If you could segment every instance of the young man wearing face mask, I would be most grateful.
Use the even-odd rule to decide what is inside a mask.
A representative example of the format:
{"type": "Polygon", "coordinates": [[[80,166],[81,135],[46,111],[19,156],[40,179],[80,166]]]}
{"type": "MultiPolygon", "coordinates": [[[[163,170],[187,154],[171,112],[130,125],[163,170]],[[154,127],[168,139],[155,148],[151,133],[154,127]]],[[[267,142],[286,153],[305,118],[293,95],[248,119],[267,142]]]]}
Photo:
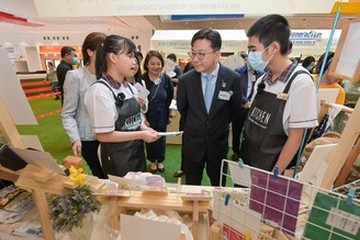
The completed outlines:
{"type": "Polygon", "coordinates": [[[316,90],[312,79],[307,70],[300,65],[295,61],[291,61],[288,56],[289,39],[290,31],[288,23],[284,17],[275,14],[266,16],[258,20],[247,32],[249,53],[248,60],[252,68],[257,71],[262,71],[266,68],[267,72],[261,77],[256,82],[250,110],[244,128],[244,142],[241,147],[240,156],[249,165],[266,170],[272,171],[276,165],[281,173],[292,164],[300,145],[305,129],[317,126],[316,95],[316,90]]]}
{"type": "Polygon", "coordinates": [[[63,91],[63,87],[66,75],[66,73],[70,70],[72,70],[72,65],[76,65],[78,61],[75,54],[75,49],[71,47],[67,46],[65,46],[61,48],[61,57],[62,59],[60,63],[57,67],[57,68],[58,88],[61,93],[61,105],[63,105],[63,100],[64,96],[63,91]]]}

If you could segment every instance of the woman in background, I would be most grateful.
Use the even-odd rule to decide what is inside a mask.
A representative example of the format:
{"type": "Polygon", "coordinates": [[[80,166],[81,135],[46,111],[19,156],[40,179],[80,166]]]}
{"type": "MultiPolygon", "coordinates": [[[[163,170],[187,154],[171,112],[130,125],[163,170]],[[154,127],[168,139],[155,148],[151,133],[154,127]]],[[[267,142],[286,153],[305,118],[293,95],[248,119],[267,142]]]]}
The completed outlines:
{"type": "Polygon", "coordinates": [[[72,70],[67,73],[63,88],[64,94],[64,101],[61,114],[63,126],[71,142],[74,156],[80,157],[81,156],[85,159],[93,175],[102,178],[107,178],[107,176],[103,171],[99,161],[97,151],[99,143],[94,132],[88,115],[85,109],[84,100],[85,93],[96,80],[95,73],[96,49],[100,46],[106,37],[105,33],[93,32],[86,36],[82,46],[82,53],[85,66],[76,70],[72,70]]]}
{"type": "MultiPolygon", "coordinates": [[[[144,62],[144,67],[145,72],[142,76],[145,82],[146,86],[150,93],[148,97],[148,110],[146,114],[146,118],[151,128],[159,132],[166,132],[167,125],[169,121],[170,112],[169,109],[170,104],[173,98],[173,86],[170,77],[162,73],[162,70],[164,66],[164,60],[161,54],[157,51],[149,51],[146,56],[144,62]]],[[[162,173],[166,170],[163,164],[165,160],[166,138],[162,137],[155,142],[146,144],[147,159],[151,162],[150,167],[150,172],[155,173],[158,171],[162,173]]]]}
{"type": "Polygon", "coordinates": [[[146,166],[143,141],[148,142],[152,142],[158,139],[158,133],[144,124],[141,117],[140,107],[135,98],[136,88],[124,80],[134,75],[134,70],[136,67],[135,52],[136,46],[130,39],[122,37],[118,35],[110,35],[104,41],[97,51],[96,66],[96,77],[98,81],[90,87],[85,96],[85,105],[90,117],[97,138],[100,142],[101,161],[104,172],[108,174],[123,177],[130,171],[146,171],[146,166]]]}
{"type": "Polygon", "coordinates": [[[309,56],[305,58],[302,63],[302,66],[307,69],[310,73],[313,73],[313,69],[315,66],[315,62],[316,62],[314,57],[313,56],[309,56]]]}
{"type": "MultiPolygon", "coordinates": [[[[139,53],[140,52],[136,52],[135,56],[136,64],[134,70],[134,75],[130,77],[127,77],[125,78],[126,82],[131,83],[129,84],[135,85],[137,82],[145,87],[146,87],[144,80],[141,79],[141,73],[140,58],[139,60],[140,55],[136,53],[139,53]]],[[[146,113],[148,109],[148,99],[143,99],[139,97],[135,97],[138,102],[141,108],[142,113],[146,113]]]]}

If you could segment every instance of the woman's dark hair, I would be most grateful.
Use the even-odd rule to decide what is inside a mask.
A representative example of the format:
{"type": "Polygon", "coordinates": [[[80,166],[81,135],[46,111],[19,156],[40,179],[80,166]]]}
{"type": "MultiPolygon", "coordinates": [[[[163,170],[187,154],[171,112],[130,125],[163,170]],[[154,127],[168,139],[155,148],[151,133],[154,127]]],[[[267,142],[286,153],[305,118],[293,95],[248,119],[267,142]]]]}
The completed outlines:
{"type": "Polygon", "coordinates": [[[316,60],[315,59],[313,56],[309,56],[307,57],[303,60],[302,65],[304,68],[307,68],[310,64],[314,62],[314,64],[316,60]]]}
{"type": "Polygon", "coordinates": [[[136,51],[135,54],[136,57],[139,61],[140,66],[143,59],[143,55],[140,51],[136,51]]]}
{"type": "Polygon", "coordinates": [[[117,35],[110,35],[105,38],[103,44],[101,44],[97,50],[96,57],[96,65],[95,63],[96,71],[96,78],[99,79],[101,78],[103,73],[107,71],[108,67],[107,58],[109,53],[120,54],[118,53],[123,54],[135,53],[136,49],[136,45],[130,39],[117,35]]]}
{"type": "Polygon", "coordinates": [[[184,69],[184,73],[185,73],[191,70],[192,68],[193,70],[193,66],[191,62],[189,62],[185,65],[184,69]]]}
{"type": "Polygon", "coordinates": [[[84,65],[86,66],[90,64],[90,57],[87,52],[87,49],[90,49],[91,51],[95,51],[103,42],[106,37],[106,34],[98,32],[93,32],[89,34],[88,34],[85,39],[82,45],[82,52],[84,65]]]}
{"type": "MultiPolygon", "coordinates": [[[[325,56],[326,53],[323,53],[319,58],[314,70],[314,73],[319,74],[320,72],[321,67],[325,59],[324,60],[325,56]]],[[[329,50],[327,58],[325,63],[324,72],[326,71],[333,60],[334,54],[334,52],[330,51],[329,50]]]]}
{"type": "Polygon", "coordinates": [[[285,56],[289,51],[289,47],[290,45],[289,40],[290,34],[290,30],[288,22],[286,18],[280,15],[272,14],[261,18],[253,24],[247,32],[247,37],[254,37],[252,36],[258,37],[263,46],[265,47],[269,46],[272,42],[278,42],[280,45],[280,53],[285,56]]]}
{"type": "Polygon", "coordinates": [[[191,41],[191,46],[193,46],[194,42],[198,40],[205,39],[211,42],[211,48],[215,51],[219,51],[221,48],[222,44],[222,40],[220,35],[219,32],[216,31],[211,29],[202,29],[195,33],[191,41]]]}
{"type": "Polygon", "coordinates": [[[137,82],[141,83],[141,63],[139,57],[139,55],[137,54],[135,54],[135,58],[137,62],[138,68],[138,70],[134,75],[135,82],[137,82]]]}
{"type": "Polygon", "coordinates": [[[143,67],[146,72],[148,72],[149,69],[148,69],[147,65],[151,57],[156,57],[161,61],[162,67],[163,69],[164,65],[164,59],[163,57],[158,51],[150,50],[147,54],[144,61],[143,67]]]}

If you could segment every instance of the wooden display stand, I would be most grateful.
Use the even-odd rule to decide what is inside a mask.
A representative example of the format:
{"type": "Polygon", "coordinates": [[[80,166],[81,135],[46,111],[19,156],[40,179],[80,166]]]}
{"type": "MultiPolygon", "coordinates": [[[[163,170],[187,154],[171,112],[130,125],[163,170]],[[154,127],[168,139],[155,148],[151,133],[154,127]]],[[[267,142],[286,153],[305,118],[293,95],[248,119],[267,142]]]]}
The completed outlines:
{"type": "Polygon", "coordinates": [[[20,148],[24,148],[26,147],[24,142],[17,129],[14,121],[12,118],[10,113],[0,95],[0,113],[1,111],[0,118],[0,132],[4,134],[5,139],[7,143],[20,148]]]}
{"type": "Polygon", "coordinates": [[[325,189],[331,189],[336,181],[336,186],[339,186],[343,184],[346,177],[348,176],[355,161],[359,155],[360,151],[360,123],[359,125],[360,117],[360,99],[359,99],[343,132],[336,148],[332,157],[329,161],[325,174],[325,177],[322,182],[321,187],[325,189]]]}
{"type": "Polygon", "coordinates": [[[61,175],[57,175],[53,177],[46,181],[42,181],[36,180],[45,175],[44,170],[30,164],[28,164],[23,170],[18,179],[15,183],[15,185],[26,190],[30,191],[33,195],[35,205],[39,214],[40,221],[44,235],[45,240],[55,240],[55,236],[54,232],[49,216],[49,210],[48,205],[47,194],[54,194],[58,195],[63,194],[67,191],[64,186],[64,183],[67,179],[67,177],[61,175]]]}
{"type": "MultiPolygon", "coordinates": [[[[21,148],[25,148],[25,144],[17,129],[9,111],[0,95],[0,131],[4,136],[6,143],[8,143],[12,145],[17,146],[21,148]]],[[[17,180],[20,174],[20,171],[13,171],[4,167],[0,166],[0,179],[2,179],[14,182],[17,180]]]]}
{"type": "MultiPolygon", "coordinates": [[[[120,226],[120,213],[125,213],[132,210],[150,209],[173,210],[182,213],[191,213],[194,222],[193,231],[194,236],[198,239],[202,236],[201,227],[198,221],[202,223],[207,222],[204,220],[204,213],[207,213],[210,206],[211,197],[206,198],[194,196],[182,196],[176,193],[148,191],[131,191],[127,197],[110,196],[104,197],[99,197],[101,202],[109,205],[109,222],[111,227],[118,230],[120,226]]],[[[69,190],[65,187],[65,183],[68,182],[68,177],[61,175],[56,175],[49,178],[46,176],[50,173],[33,165],[28,164],[23,170],[15,184],[19,187],[29,191],[33,194],[34,201],[38,212],[45,240],[55,240],[55,234],[49,217],[48,194],[60,195],[64,194],[69,190]]]]}
{"type": "Polygon", "coordinates": [[[200,222],[204,223],[203,216],[207,212],[210,207],[211,197],[207,198],[192,196],[185,196],[181,197],[179,194],[166,192],[146,191],[131,191],[128,197],[112,197],[114,196],[106,197],[105,200],[109,205],[110,221],[110,226],[115,229],[120,229],[120,214],[129,212],[130,211],[145,209],[172,210],[182,213],[191,213],[194,224],[192,230],[195,239],[199,239],[203,235],[200,231],[201,225],[196,223],[200,222]]]}
{"type": "Polygon", "coordinates": [[[151,191],[131,191],[130,196],[128,197],[109,197],[109,210],[114,217],[111,220],[111,227],[118,229],[120,225],[118,217],[120,213],[126,212],[128,210],[150,209],[171,210],[184,213],[192,213],[192,217],[193,221],[199,221],[199,213],[207,213],[210,206],[210,199],[203,199],[194,197],[192,198],[183,198],[176,193],[161,192],[151,191]]]}
{"type": "MultiPolygon", "coordinates": [[[[327,189],[331,189],[335,184],[335,187],[343,185],[352,168],[354,163],[359,155],[360,149],[360,101],[359,99],[342,134],[339,142],[329,163],[325,173],[325,177],[320,187],[327,189]]],[[[360,19],[359,18],[347,23],[344,27],[341,34],[334,57],[333,62],[330,67],[330,74],[339,78],[351,80],[355,82],[360,81],[360,50],[358,47],[358,38],[360,31],[360,19]]],[[[349,109],[344,108],[346,112],[349,109]]]]}

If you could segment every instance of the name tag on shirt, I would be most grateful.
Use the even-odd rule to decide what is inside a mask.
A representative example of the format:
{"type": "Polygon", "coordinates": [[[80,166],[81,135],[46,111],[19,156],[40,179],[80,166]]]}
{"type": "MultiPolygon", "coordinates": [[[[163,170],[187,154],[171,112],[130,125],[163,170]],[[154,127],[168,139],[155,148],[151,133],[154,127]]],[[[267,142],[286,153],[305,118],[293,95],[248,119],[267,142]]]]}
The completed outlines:
{"type": "Polygon", "coordinates": [[[278,93],[277,95],[277,99],[278,99],[282,100],[287,101],[289,96],[288,94],[284,93],[280,92],[282,93],[278,93]]]}
{"type": "Polygon", "coordinates": [[[219,91],[218,99],[225,100],[225,101],[229,101],[231,96],[229,92],[225,91],[219,91]]]}

